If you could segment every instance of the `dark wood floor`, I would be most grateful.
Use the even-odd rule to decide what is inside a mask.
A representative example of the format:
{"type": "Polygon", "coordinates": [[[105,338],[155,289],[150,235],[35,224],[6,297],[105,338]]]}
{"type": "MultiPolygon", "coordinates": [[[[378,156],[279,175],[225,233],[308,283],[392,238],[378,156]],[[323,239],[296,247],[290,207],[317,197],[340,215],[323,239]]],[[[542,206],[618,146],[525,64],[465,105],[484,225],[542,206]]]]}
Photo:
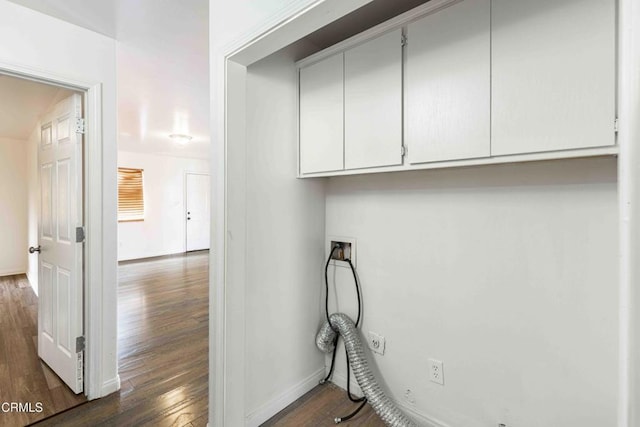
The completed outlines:
{"type": "MultiPolygon", "coordinates": [[[[345,391],[329,383],[322,386],[318,386],[264,423],[261,427],[293,427],[312,426],[316,427],[335,426],[334,419],[341,416],[346,416],[356,409],[359,404],[353,403],[347,398],[345,391]]],[[[366,426],[371,427],[381,427],[385,425],[368,404],[353,418],[338,425],[348,427],[366,426]]]]}
{"type": "Polygon", "coordinates": [[[30,404],[33,412],[8,412],[0,411],[0,425],[7,427],[20,427],[85,402],[86,398],[82,394],[77,396],[37,357],[37,307],[38,301],[25,275],[0,277],[0,403],[11,402],[30,404]],[[42,404],[42,412],[37,412],[37,402],[42,404]]]}
{"type": "Polygon", "coordinates": [[[119,266],[118,335],[121,390],[105,398],[98,399],[36,424],[38,427],[51,426],[145,426],[203,427],[207,425],[208,393],[208,251],[146,261],[124,263],[119,266]]]}

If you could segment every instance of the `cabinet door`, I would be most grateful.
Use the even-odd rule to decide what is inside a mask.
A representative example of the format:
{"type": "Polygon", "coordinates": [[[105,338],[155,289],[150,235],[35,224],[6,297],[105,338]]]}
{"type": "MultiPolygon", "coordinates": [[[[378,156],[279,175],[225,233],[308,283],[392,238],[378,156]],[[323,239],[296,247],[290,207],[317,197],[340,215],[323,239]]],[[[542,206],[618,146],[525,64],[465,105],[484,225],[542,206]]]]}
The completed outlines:
{"type": "Polygon", "coordinates": [[[614,145],[615,93],[615,0],[492,0],[492,155],[501,155],[614,145]]]}
{"type": "Polygon", "coordinates": [[[411,164],[427,162],[470,158],[489,157],[490,151],[490,0],[466,0],[408,25],[407,31],[405,106],[406,140],[409,160],[411,164]]]}
{"type": "Polygon", "coordinates": [[[398,29],[356,47],[345,52],[345,169],[351,169],[395,165],[402,164],[402,59],[401,30],[398,29]]]}
{"type": "Polygon", "coordinates": [[[340,170],[344,168],[343,142],[344,90],[343,81],[344,65],[343,54],[340,53],[304,68],[300,69],[300,97],[299,126],[300,138],[299,142],[300,170],[301,174],[340,170]]]}

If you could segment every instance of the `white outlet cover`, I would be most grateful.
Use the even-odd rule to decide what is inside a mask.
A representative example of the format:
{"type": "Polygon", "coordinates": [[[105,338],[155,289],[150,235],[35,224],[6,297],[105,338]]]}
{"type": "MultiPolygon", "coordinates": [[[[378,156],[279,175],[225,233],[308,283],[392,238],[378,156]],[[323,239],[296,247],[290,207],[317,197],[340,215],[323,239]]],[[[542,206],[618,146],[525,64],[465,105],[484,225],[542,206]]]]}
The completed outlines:
{"type": "Polygon", "coordinates": [[[443,362],[439,360],[433,359],[428,359],[429,375],[429,381],[442,385],[444,385],[444,379],[443,362]]]}
{"type": "Polygon", "coordinates": [[[370,349],[375,353],[382,355],[384,355],[385,349],[385,345],[386,345],[384,337],[376,333],[369,331],[368,344],[370,349]]]}

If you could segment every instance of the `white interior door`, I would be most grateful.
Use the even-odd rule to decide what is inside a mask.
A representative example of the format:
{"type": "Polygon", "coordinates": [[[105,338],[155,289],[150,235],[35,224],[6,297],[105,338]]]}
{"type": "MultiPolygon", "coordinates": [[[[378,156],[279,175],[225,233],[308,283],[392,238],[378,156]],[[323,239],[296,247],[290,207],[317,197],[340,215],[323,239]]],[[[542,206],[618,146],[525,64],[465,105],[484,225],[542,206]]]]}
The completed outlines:
{"type": "Polygon", "coordinates": [[[186,251],[192,251],[209,249],[210,245],[210,177],[206,174],[202,174],[186,173],[186,251]]]}
{"type": "Polygon", "coordinates": [[[77,338],[83,336],[83,289],[82,266],[83,244],[76,242],[76,227],[82,226],[82,135],[76,132],[76,119],[82,115],[81,96],[73,95],[59,103],[41,120],[41,135],[38,153],[40,191],[39,248],[30,248],[30,252],[39,251],[38,356],[76,393],[83,392],[83,349],[77,345],[77,338]]]}

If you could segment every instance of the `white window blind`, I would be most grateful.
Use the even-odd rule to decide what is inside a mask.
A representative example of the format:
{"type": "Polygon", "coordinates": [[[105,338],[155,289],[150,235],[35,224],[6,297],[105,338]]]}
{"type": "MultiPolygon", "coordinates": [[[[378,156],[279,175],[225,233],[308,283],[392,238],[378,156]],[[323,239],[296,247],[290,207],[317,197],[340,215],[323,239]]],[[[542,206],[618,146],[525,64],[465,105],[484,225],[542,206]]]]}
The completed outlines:
{"type": "Polygon", "coordinates": [[[122,168],[118,168],[118,221],[140,221],[144,220],[144,202],[143,179],[143,169],[122,168]]]}

